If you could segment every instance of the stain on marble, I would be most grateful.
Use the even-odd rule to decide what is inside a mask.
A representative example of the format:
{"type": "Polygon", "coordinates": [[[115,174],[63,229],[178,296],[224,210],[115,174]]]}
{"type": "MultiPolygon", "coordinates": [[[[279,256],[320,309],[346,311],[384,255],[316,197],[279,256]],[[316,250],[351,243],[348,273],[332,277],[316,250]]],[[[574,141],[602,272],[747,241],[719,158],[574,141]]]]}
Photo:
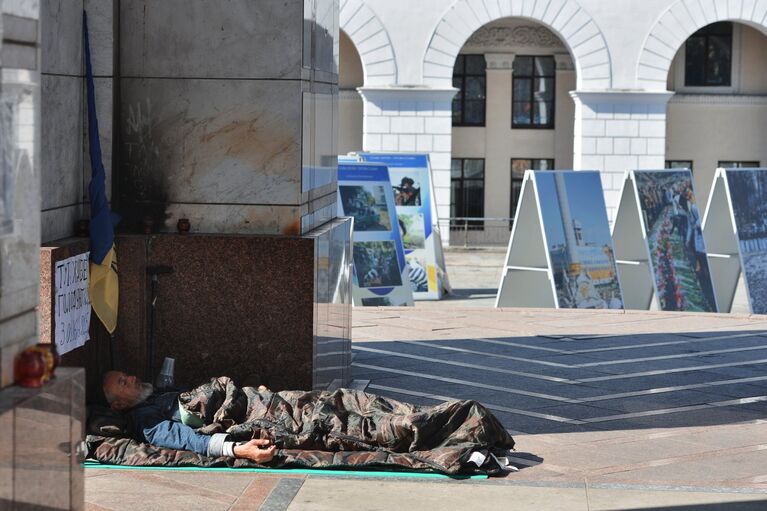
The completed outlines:
{"type": "Polygon", "coordinates": [[[192,233],[261,234],[289,234],[296,233],[295,226],[300,219],[300,208],[296,206],[244,205],[209,204],[179,204],[172,203],[163,205],[165,219],[162,224],[157,226],[160,232],[176,232],[178,219],[183,218],[190,219],[192,233]]]}
{"type": "Polygon", "coordinates": [[[294,82],[199,80],[123,79],[121,83],[124,101],[122,131],[125,181],[135,183],[129,192],[152,202],[284,205],[298,205],[300,200],[301,107],[300,96],[301,84],[294,82]],[[157,200],[153,195],[160,195],[163,200],[157,200]]]}

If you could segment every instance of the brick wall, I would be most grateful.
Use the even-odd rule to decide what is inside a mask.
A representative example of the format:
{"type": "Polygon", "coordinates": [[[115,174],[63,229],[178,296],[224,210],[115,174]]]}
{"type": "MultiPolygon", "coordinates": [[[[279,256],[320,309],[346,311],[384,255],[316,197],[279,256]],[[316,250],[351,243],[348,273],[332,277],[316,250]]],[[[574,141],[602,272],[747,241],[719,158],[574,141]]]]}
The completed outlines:
{"type": "Polygon", "coordinates": [[[580,170],[600,170],[609,220],[613,222],[626,170],[639,169],[663,169],[665,162],[666,128],[666,105],[672,93],[620,92],[587,92],[573,91],[572,95],[576,103],[574,158],[574,168],[580,170]]]}
{"type": "Polygon", "coordinates": [[[367,151],[390,152],[410,152],[429,153],[438,218],[448,218],[450,214],[450,182],[452,115],[452,99],[455,89],[391,88],[380,89],[369,87],[360,89],[365,101],[363,128],[363,149],[367,151]]]}

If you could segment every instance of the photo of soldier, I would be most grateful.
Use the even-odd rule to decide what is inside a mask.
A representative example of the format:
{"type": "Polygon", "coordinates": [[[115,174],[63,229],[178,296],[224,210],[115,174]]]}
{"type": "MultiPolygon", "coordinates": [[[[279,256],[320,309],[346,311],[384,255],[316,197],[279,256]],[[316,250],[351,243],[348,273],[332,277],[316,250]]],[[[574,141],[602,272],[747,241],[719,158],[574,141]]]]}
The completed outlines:
{"type": "Polygon", "coordinates": [[[635,176],[642,215],[644,220],[656,287],[662,310],[715,312],[717,310],[702,231],[702,217],[693,191],[692,176],[690,170],[664,170],[660,171],[635,171],[635,176]]]}
{"type": "Polygon", "coordinates": [[[393,186],[395,201],[396,206],[421,206],[421,192],[420,183],[417,183],[411,176],[405,176],[400,179],[400,184],[393,186]]]}
{"type": "Polygon", "coordinates": [[[354,217],[354,230],[359,231],[390,231],[392,226],[386,203],[384,186],[378,185],[360,185],[348,186],[340,185],[339,189],[344,215],[354,217]]]}
{"type": "Polygon", "coordinates": [[[398,267],[396,247],[393,241],[372,241],[370,242],[355,242],[353,249],[354,270],[361,288],[392,287],[402,285],[402,276],[398,267]]]}

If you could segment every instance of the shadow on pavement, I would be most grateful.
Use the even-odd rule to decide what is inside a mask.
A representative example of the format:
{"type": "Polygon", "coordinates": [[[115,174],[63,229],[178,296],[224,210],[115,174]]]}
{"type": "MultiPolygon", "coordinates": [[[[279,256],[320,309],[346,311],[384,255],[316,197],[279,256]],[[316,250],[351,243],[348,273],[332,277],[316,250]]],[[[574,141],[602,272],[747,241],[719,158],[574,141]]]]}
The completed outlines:
{"type": "Polygon", "coordinates": [[[737,502],[728,502],[704,504],[677,505],[657,507],[625,508],[621,508],[621,511],[762,511],[767,509],[767,500],[761,500],[757,501],[737,502]]]}
{"type": "Polygon", "coordinates": [[[368,391],[396,399],[427,405],[450,399],[472,399],[484,403],[511,431],[526,433],[552,433],[701,426],[738,423],[767,418],[767,336],[761,331],[666,333],[627,335],[573,335],[354,342],[353,378],[370,380],[368,391]]]}

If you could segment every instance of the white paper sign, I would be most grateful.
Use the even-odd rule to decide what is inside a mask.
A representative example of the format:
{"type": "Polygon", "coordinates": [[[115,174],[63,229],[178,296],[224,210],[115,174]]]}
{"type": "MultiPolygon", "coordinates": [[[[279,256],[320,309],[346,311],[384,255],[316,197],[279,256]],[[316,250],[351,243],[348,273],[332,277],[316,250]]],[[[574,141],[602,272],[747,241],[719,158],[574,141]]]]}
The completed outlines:
{"type": "Polygon", "coordinates": [[[89,270],[89,251],[70,258],[57,262],[55,269],[55,286],[56,292],[54,305],[55,331],[55,341],[59,354],[63,354],[82,346],[89,338],[89,329],[91,314],[91,306],[88,294],[89,270]]]}

